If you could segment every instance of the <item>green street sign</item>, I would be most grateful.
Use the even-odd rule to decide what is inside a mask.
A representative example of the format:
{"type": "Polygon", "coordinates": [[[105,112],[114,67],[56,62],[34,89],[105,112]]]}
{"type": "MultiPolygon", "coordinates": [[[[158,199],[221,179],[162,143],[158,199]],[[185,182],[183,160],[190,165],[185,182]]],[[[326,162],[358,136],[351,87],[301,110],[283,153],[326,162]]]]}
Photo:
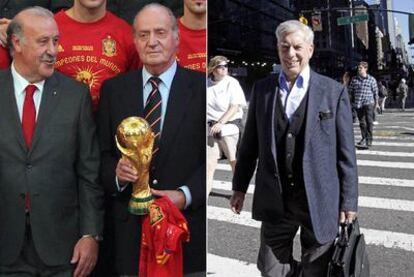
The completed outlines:
{"type": "Polygon", "coordinates": [[[342,17],[338,17],[337,20],[337,25],[347,25],[353,23],[358,23],[370,20],[368,14],[359,14],[361,15],[357,15],[350,17],[351,16],[342,17]]]}

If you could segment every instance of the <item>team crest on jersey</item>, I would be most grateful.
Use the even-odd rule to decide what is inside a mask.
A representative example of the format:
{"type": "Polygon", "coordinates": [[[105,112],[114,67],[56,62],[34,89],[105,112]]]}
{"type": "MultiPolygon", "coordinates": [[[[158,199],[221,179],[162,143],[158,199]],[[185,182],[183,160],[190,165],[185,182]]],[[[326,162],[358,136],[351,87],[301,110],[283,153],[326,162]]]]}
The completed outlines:
{"type": "Polygon", "coordinates": [[[113,39],[108,34],[107,38],[103,39],[102,42],[102,46],[103,54],[108,57],[112,57],[116,55],[117,55],[116,41],[113,39]]]}
{"type": "Polygon", "coordinates": [[[152,225],[156,224],[162,220],[163,220],[165,216],[164,215],[163,211],[162,211],[161,207],[155,204],[151,204],[149,207],[150,225],[152,225]]]}
{"type": "Polygon", "coordinates": [[[58,50],[59,54],[60,52],[64,52],[64,49],[62,45],[60,43],[58,46],[58,50]]]}

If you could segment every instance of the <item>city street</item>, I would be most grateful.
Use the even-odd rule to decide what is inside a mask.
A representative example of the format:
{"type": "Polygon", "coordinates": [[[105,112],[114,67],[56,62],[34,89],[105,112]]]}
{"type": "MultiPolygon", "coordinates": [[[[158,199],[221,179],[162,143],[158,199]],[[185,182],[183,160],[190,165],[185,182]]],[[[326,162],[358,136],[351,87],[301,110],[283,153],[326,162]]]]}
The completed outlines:
{"type": "MultiPolygon", "coordinates": [[[[395,111],[376,116],[379,124],[374,127],[374,139],[373,146],[368,150],[357,150],[359,183],[359,221],[367,243],[372,277],[414,277],[414,110],[403,112],[395,111]]],[[[260,222],[251,219],[252,194],[254,189],[254,177],[249,188],[243,211],[240,215],[235,215],[229,208],[229,199],[231,192],[231,172],[230,167],[226,161],[220,161],[214,177],[213,191],[208,200],[208,276],[233,277],[250,277],[261,276],[256,267],[256,261],[259,245],[259,238],[260,222]]],[[[358,124],[354,124],[355,142],[360,141],[360,133],[358,124]]],[[[296,237],[295,258],[299,257],[298,239],[296,237]]]]}

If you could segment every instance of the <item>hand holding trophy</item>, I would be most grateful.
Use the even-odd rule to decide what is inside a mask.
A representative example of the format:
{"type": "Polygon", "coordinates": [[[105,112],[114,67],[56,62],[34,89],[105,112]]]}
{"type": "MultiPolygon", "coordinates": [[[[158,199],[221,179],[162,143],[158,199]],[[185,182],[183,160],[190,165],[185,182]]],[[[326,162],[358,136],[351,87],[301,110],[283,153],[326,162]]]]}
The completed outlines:
{"type": "Polygon", "coordinates": [[[123,158],[127,159],[132,163],[136,170],[138,175],[138,179],[133,185],[132,193],[128,208],[130,213],[138,215],[144,215],[148,213],[148,207],[153,201],[153,197],[151,194],[149,184],[149,169],[152,156],[152,152],[154,141],[154,135],[148,122],[144,119],[140,117],[128,117],[119,124],[115,137],[117,146],[121,153],[123,158]]]}

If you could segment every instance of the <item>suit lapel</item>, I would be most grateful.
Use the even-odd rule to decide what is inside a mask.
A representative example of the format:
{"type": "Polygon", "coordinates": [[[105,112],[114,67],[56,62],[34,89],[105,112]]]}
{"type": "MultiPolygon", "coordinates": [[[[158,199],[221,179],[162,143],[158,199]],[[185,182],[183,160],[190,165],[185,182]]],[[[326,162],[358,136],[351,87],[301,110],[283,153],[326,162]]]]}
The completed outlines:
{"type": "Polygon", "coordinates": [[[27,152],[27,147],[24,139],[23,134],[21,122],[18,111],[17,106],[14,89],[13,80],[10,69],[3,73],[5,73],[0,81],[1,84],[4,84],[4,89],[2,93],[0,93],[0,103],[1,111],[3,111],[3,116],[6,120],[6,121],[10,126],[9,130],[14,130],[17,140],[23,151],[27,152]]]}
{"type": "Polygon", "coordinates": [[[268,125],[268,130],[267,128],[268,135],[264,137],[266,137],[270,138],[270,143],[266,144],[271,146],[272,161],[273,159],[272,167],[276,169],[277,162],[276,143],[276,138],[275,136],[276,132],[275,128],[276,124],[275,125],[276,107],[276,102],[277,100],[279,87],[278,80],[277,76],[275,74],[276,78],[272,78],[270,82],[268,83],[267,92],[268,98],[267,96],[266,103],[271,103],[268,109],[267,116],[267,122],[271,122],[268,125]]]}
{"type": "Polygon", "coordinates": [[[189,107],[193,92],[190,86],[191,81],[186,79],[184,75],[184,71],[177,66],[177,71],[174,77],[171,87],[168,101],[166,114],[164,120],[160,143],[160,152],[158,158],[158,165],[161,165],[164,160],[165,160],[170,148],[178,133],[179,133],[182,120],[187,110],[187,107],[189,107]]]}
{"type": "Polygon", "coordinates": [[[319,112],[318,114],[319,107],[322,101],[321,101],[323,90],[324,92],[323,84],[320,82],[317,74],[311,70],[310,78],[310,82],[308,92],[308,103],[306,120],[305,139],[305,149],[308,142],[312,134],[315,125],[319,119],[319,112]]]}
{"type": "Polygon", "coordinates": [[[46,126],[53,116],[53,112],[56,107],[59,100],[62,96],[58,86],[59,83],[55,73],[50,78],[46,79],[42,96],[39,109],[39,113],[37,117],[35,132],[34,133],[32,147],[30,152],[33,152],[37,145],[43,131],[44,126],[46,126]]]}

